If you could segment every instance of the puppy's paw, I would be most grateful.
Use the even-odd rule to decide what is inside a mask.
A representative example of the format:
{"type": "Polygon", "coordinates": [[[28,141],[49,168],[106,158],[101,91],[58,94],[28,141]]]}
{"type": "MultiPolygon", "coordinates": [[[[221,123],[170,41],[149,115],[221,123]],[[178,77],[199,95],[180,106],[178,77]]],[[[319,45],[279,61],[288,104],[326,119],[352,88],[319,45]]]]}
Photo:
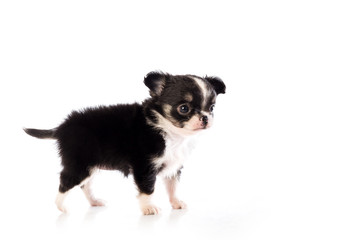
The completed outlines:
{"type": "Polygon", "coordinates": [[[63,213],[67,213],[67,209],[63,206],[58,206],[60,205],[57,206],[58,210],[59,210],[63,213]]]}
{"type": "Polygon", "coordinates": [[[144,215],[156,215],[160,213],[161,211],[161,209],[156,206],[152,204],[147,205],[143,206],[142,205],[141,209],[144,215]]]}
{"type": "Polygon", "coordinates": [[[64,205],[64,200],[67,194],[68,193],[59,193],[56,198],[55,203],[57,207],[61,212],[66,213],[67,211],[64,205]]]}
{"type": "Polygon", "coordinates": [[[187,207],[187,205],[185,204],[186,203],[178,199],[173,199],[175,200],[171,200],[171,202],[170,202],[173,209],[186,209],[187,207]]]}
{"type": "Polygon", "coordinates": [[[67,213],[67,209],[66,208],[63,204],[62,202],[56,202],[56,205],[59,211],[61,211],[63,213],[67,213]]]}
{"type": "Polygon", "coordinates": [[[101,207],[106,205],[106,202],[104,200],[98,199],[91,199],[90,204],[91,206],[96,207],[101,207]]]}

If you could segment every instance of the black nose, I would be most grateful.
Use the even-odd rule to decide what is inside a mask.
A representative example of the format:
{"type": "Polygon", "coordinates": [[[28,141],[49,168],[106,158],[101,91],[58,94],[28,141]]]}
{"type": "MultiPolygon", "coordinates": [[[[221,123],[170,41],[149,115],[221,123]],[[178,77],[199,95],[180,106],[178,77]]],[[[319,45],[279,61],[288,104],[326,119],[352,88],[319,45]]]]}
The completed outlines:
{"type": "Polygon", "coordinates": [[[204,115],[204,117],[203,115],[200,119],[203,125],[206,126],[208,123],[208,117],[204,115]]]}

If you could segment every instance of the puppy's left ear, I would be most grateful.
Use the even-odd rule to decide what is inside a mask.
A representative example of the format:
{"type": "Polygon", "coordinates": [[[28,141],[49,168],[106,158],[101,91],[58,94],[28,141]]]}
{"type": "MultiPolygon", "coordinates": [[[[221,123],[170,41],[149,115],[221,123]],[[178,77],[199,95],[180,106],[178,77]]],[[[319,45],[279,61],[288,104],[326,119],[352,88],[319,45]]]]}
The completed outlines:
{"type": "Polygon", "coordinates": [[[167,74],[165,74],[161,72],[151,72],[147,74],[144,79],[144,83],[150,90],[150,94],[152,97],[159,96],[160,96],[162,92],[165,85],[166,81],[167,74]]]}
{"type": "Polygon", "coordinates": [[[217,95],[220,94],[225,94],[226,90],[226,87],[224,83],[219,77],[211,76],[210,77],[206,76],[205,79],[211,84],[215,91],[217,95]]]}

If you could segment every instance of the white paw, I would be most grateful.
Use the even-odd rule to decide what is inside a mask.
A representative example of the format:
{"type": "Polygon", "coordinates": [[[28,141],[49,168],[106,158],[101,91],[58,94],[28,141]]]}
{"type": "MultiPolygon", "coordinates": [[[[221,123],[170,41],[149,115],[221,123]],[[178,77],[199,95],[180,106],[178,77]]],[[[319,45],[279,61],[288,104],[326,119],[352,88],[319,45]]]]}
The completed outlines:
{"type": "Polygon", "coordinates": [[[61,204],[58,204],[56,203],[58,210],[59,210],[64,213],[68,212],[67,211],[65,207],[61,204]]]}
{"type": "Polygon", "coordinates": [[[65,207],[64,206],[64,200],[67,194],[68,193],[58,193],[57,197],[56,198],[55,203],[57,207],[61,212],[65,213],[67,212],[65,207]]]}
{"type": "Polygon", "coordinates": [[[144,215],[156,215],[160,213],[161,211],[161,209],[154,205],[150,204],[151,205],[148,205],[141,207],[141,209],[144,215]]]}
{"type": "Polygon", "coordinates": [[[171,200],[171,202],[170,202],[172,206],[173,209],[186,209],[187,207],[187,205],[185,204],[186,203],[178,199],[173,199],[175,200],[171,200]]]}
{"type": "Polygon", "coordinates": [[[99,207],[107,205],[105,204],[107,203],[103,200],[99,199],[91,199],[90,204],[90,205],[94,207],[99,207]]]}

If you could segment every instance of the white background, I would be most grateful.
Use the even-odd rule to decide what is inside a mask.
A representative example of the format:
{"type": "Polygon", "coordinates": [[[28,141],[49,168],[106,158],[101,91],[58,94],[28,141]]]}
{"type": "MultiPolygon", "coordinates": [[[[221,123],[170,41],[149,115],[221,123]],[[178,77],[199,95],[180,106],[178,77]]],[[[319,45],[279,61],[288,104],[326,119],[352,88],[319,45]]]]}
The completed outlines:
{"type": "Polygon", "coordinates": [[[359,173],[360,115],[359,109],[360,51],[360,9],[357,1],[180,1],[5,1],[0,2],[0,104],[1,108],[0,155],[0,213],[1,239],[30,239],[42,237],[49,239],[102,239],[144,239],[258,239],[360,239],[360,177],[359,173]],[[160,216],[142,217],[137,205],[135,188],[131,178],[125,180],[120,173],[100,172],[95,183],[96,194],[109,202],[106,208],[90,208],[79,189],[73,190],[66,203],[71,214],[61,215],[53,204],[58,186],[58,174],[61,169],[54,142],[34,139],[22,133],[22,127],[49,128],[57,126],[71,110],[91,106],[140,101],[149,95],[142,81],[145,74],[153,70],[161,70],[174,74],[218,75],[227,84],[227,93],[218,97],[215,127],[202,137],[196,150],[185,166],[181,190],[182,197],[189,205],[188,211],[171,211],[161,182],[157,185],[156,200],[163,210],[160,216]]]}

